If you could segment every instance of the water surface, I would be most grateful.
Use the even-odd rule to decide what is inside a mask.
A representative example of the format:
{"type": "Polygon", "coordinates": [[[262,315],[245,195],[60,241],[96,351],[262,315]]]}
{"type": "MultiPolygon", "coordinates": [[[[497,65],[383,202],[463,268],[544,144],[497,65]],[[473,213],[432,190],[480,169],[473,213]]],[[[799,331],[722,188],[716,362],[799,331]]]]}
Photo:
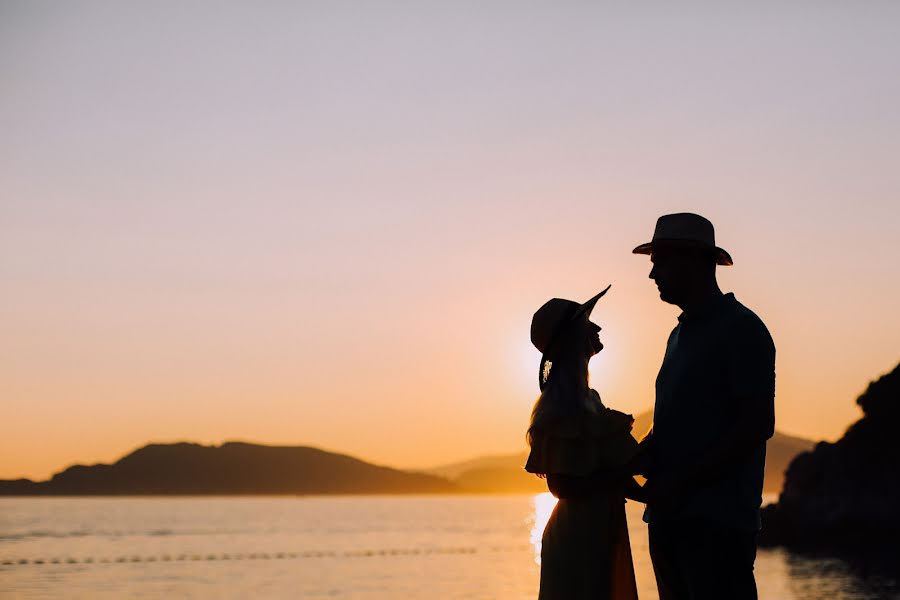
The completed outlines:
{"type": "MultiPolygon", "coordinates": [[[[540,532],[555,500],[549,494],[500,496],[183,497],[151,498],[0,498],[0,598],[347,598],[371,600],[418,599],[485,599],[514,600],[535,598],[538,585],[540,532]]],[[[760,597],[784,600],[876,600],[900,598],[896,583],[873,576],[862,577],[839,560],[801,557],[779,550],[760,550],[757,566],[760,597]]],[[[640,505],[628,503],[627,512],[641,600],[657,600],[640,505]]]]}

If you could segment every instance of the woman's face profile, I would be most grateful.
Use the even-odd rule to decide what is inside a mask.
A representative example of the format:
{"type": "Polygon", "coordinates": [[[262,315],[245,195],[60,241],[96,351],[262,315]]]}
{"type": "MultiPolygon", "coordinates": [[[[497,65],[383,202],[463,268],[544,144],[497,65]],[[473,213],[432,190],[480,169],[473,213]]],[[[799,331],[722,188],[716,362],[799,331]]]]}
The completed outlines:
{"type": "Polygon", "coordinates": [[[599,337],[599,333],[602,328],[598,325],[590,321],[588,317],[584,315],[579,322],[579,329],[581,332],[580,339],[583,340],[585,352],[588,358],[595,355],[601,351],[604,347],[599,337]]]}

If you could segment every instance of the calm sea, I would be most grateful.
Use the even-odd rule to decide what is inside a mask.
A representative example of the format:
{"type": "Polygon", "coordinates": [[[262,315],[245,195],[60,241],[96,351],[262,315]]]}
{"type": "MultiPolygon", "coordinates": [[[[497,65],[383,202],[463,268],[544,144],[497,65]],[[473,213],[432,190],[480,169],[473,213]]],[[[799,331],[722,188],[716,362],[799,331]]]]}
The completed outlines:
{"type": "MultiPolygon", "coordinates": [[[[470,599],[534,599],[538,588],[540,532],[555,502],[549,494],[512,496],[317,497],[113,498],[0,498],[0,598],[237,598],[470,599]]],[[[849,600],[899,598],[898,588],[893,581],[858,575],[838,560],[804,558],[780,551],[761,551],[756,565],[761,598],[849,600]]],[[[628,503],[628,516],[641,600],[657,599],[640,506],[628,503]]]]}

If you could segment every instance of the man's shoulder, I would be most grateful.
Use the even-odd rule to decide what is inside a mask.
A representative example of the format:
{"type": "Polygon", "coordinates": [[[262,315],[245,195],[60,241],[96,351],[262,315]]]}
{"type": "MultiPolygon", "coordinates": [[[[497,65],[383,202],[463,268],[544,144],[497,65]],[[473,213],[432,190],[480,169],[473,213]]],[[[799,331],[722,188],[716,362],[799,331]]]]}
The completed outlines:
{"type": "Polygon", "coordinates": [[[742,320],[745,319],[757,322],[762,325],[763,323],[760,317],[752,310],[740,301],[732,294],[728,294],[728,301],[726,305],[728,308],[727,313],[733,318],[742,320]]]}
{"type": "Polygon", "coordinates": [[[771,335],[767,327],[760,317],[752,310],[733,297],[733,294],[729,294],[728,310],[726,312],[727,317],[731,324],[733,330],[749,335],[757,335],[771,339],[771,335]]]}

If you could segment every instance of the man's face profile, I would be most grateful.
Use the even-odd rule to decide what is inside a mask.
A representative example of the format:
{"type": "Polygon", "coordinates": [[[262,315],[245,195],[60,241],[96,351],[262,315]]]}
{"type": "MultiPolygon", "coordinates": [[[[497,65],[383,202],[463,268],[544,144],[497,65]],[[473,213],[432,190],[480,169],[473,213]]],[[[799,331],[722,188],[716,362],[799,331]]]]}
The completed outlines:
{"type": "Polygon", "coordinates": [[[688,291],[700,281],[710,259],[695,249],[671,248],[662,247],[654,249],[651,255],[652,268],[648,276],[655,281],[659,291],[661,299],[665,302],[681,306],[688,295],[688,291]]]}

